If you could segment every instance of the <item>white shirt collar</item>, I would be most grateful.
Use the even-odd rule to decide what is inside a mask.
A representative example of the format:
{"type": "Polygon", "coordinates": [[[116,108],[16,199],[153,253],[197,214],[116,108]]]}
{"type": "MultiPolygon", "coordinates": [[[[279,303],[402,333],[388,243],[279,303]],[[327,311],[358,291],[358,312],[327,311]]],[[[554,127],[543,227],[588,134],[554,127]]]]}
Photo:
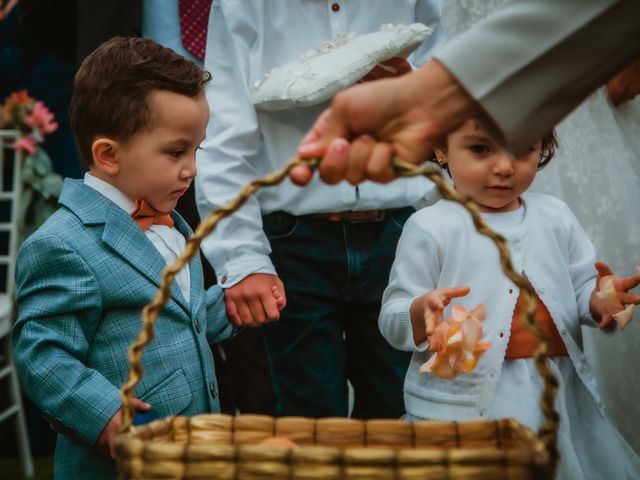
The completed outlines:
{"type": "Polygon", "coordinates": [[[92,188],[113,202],[118,206],[128,213],[134,212],[135,203],[131,200],[122,192],[113,185],[94,176],[90,172],[86,172],[84,176],[84,184],[92,188]]]}

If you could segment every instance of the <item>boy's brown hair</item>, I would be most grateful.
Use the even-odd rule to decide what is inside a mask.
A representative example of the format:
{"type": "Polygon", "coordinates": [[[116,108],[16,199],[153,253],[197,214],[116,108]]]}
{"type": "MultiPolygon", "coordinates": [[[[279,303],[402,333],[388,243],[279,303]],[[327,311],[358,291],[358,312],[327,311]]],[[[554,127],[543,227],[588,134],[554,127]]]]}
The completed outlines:
{"type": "Polygon", "coordinates": [[[82,166],[87,169],[92,165],[92,143],[98,136],[105,136],[124,143],[143,129],[148,128],[150,120],[150,113],[147,102],[149,94],[156,90],[165,90],[196,98],[203,90],[205,85],[211,78],[211,74],[170,49],[164,47],[149,39],[128,37],[114,37],[101,45],[84,60],[75,76],[73,94],[70,107],[70,121],[80,154],[82,166]]]}

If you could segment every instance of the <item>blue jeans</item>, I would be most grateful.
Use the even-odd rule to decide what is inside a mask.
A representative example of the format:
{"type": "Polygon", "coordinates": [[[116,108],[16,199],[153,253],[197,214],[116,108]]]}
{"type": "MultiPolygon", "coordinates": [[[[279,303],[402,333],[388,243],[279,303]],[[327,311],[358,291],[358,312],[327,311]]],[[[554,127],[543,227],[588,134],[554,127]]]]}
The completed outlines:
{"type": "Polygon", "coordinates": [[[403,382],[411,354],[393,349],[379,333],[378,320],[382,294],[387,284],[396,246],[404,224],[414,210],[408,207],[392,211],[381,221],[359,223],[344,221],[336,222],[308,215],[298,217],[282,212],[276,212],[263,217],[263,225],[272,247],[272,260],[285,287],[287,304],[278,321],[265,326],[265,342],[270,361],[277,402],[276,415],[299,415],[311,417],[344,416],[348,414],[347,378],[354,387],[355,395],[352,416],[356,418],[398,418],[404,413],[403,382]]]}

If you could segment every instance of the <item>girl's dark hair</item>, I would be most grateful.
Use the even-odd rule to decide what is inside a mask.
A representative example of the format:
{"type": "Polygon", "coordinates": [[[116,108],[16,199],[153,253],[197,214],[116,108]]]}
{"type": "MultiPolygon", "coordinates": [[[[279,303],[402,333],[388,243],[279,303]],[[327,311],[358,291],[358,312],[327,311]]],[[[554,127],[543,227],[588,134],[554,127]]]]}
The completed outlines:
{"type": "MultiPolygon", "coordinates": [[[[540,159],[538,165],[538,170],[542,170],[551,160],[554,156],[558,143],[555,131],[555,128],[541,138],[541,142],[540,159]]],[[[429,160],[433,162],[438,163],[435,153],[429,160]]],[[[447,164],[440,166],[448,171],[447,164]]],[[[445,136],[444,147],[446,147],[447,140],[445,136]]]]}
{"type": "Polygon", "coordinates": [[[541,144],[540,161],[538,165],[538,170],[543,169],[551,160],[554,157],[557,146],[558,148],[558,143],[556,135],[555,130],[551,130],[551,131],[544,135],[541,140],[541,144]]]}
{"type": "Polygon", "coordinates": [[[101,135],[125,142],[137,133],[149,126],[150,114],[147,102],[149,94],[156,90],[164,90],[194,97],[203,92],[205,84],[211,79],[210,73],[171,50],[149,39],[128,37],[114,37],[101,45],[84,60],[75,76],[73,92],[70,108],[70,121],[83,165],[87,170],[93,163],[91,148],[93,141],[101,135]]]}

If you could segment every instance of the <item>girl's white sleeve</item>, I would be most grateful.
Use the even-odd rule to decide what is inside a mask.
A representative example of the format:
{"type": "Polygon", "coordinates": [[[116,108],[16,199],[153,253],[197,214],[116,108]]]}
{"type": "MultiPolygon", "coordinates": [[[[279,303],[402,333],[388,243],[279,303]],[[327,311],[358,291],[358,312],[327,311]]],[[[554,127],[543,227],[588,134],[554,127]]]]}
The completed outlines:
{"type": "Polygon", "coordinates": [[[379,318],[379,328],[384,338],[396,349],[407,351],[425,351],[428,346],[427,342],[417,346],[414,341],[410,316],[410,307],[415,298],[436,288],[441,264],[438,253],[439,249],[435,239],[428,230],[421,225],[418,217],[414,214],[406,223],[397,247],[396,257],[391,270],[389,283],[383,295],[381,312],[379,318]]]}
{"type": "Polygon", "coordinates": [[[569,240],[568,244],[569,252],[569,272],[576,297],[580,322],[585,325],[592,326],[598,326],[591,315],[589,302],[596,285],[596,274],[595,265],[596,259],[594,247],[586,233],[575,216],[563,202],[568,219],[567,223],[569,226],[569,240]]]}

